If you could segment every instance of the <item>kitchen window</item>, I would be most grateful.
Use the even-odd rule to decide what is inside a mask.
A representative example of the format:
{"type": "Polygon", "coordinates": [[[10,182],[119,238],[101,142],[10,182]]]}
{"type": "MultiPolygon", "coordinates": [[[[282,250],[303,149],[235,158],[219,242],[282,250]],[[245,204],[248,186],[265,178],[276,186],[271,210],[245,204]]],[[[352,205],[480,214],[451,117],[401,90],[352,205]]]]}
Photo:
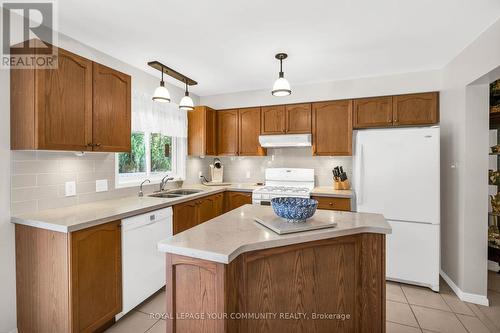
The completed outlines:
{"type": "Polygon", "coordinates": [[[167,175],[180,180],[185,179],[185,167],[187,155],[187,115],[186,111],[179,110],[177,105],[172,103],[165,104],[161,103],[154,103],[149,95],[134,92],[132,100],[132,120],[131,153],[118,153],[115,160],[116,188],[123,187],[136,186],[146,179],[150,179],[153,184],[160,182],[163,177],[167,175]]]}

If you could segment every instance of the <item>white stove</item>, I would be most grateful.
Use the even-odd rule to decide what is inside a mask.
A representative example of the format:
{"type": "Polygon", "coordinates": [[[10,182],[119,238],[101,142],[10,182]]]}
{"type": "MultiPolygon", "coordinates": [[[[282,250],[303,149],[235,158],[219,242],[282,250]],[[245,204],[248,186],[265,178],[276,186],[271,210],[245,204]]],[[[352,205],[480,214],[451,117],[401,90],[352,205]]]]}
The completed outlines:
{"type": "Polygon", "coordinates": [[[253,191],[252,198],[253,204],[262,205],[270,205],[270,199],[278,197],[292,197],[309,198],[311,192],[314,187],[314,169],[288,168],[268,168],[265,172],[265,186],[253,191]]]}

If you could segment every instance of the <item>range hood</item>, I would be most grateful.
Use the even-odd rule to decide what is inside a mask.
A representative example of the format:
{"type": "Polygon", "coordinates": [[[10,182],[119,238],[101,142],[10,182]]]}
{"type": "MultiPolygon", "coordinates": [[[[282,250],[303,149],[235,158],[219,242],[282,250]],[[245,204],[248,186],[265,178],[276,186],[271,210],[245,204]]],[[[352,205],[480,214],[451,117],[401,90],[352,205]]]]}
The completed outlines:
{"type": "Polygon", "coordinates": [[[259,141],[260,145],[265,148],[280,147],[303,147],[312,145],[312,138],[311,134],[287,134],[283,135],[259,135],[259,141]]]}

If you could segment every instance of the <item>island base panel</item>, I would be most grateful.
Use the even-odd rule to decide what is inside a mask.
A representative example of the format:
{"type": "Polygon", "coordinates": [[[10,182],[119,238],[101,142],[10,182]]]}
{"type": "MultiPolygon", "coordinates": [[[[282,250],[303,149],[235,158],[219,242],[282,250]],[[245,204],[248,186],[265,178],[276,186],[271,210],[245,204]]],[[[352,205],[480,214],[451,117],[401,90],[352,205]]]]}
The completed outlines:
{"type": "Polygon", "coordinates": [[[166,254],[167,268],[167,332],[215,332],[240,333],[261,332],[309,332],[313,333],[334,332],[385,332],[385,235],[366,233],[244,253],[227,265],[205,260],[170,254],[166,254]],[[253,318],[244,318],[240,316],[253,316],[253,318]]]}

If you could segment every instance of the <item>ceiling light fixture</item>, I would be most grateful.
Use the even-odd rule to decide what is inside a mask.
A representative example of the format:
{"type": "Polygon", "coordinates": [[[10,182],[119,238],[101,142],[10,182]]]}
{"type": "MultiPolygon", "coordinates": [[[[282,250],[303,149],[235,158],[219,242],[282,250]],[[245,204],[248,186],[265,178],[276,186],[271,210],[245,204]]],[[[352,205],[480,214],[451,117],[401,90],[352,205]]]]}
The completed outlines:
{"type": "Polygon", "coordinates": [[[153,101],[161,102],[163,103],[167,103],[171,101],[170,96],[169,90],[165,87],[165,83],[163,79],[163,67],[162,65],[160,86],[155,89],[153,97],[152,96],[153,101]]]}
{"type": "Polygon", "coordinates": [[[147,63],[149,66],[157,70],[161,71],[162,75],[160,85],[155,91],[153,98],[154,101],[163,102],[170,102],[170,95],[168,91],[165,86],[163,78],[163,74],[166,74],[173,78],[182,82],[186,85],[185,96],[181,100],[179,104],[179,108],[183,110],[194,110],[194,104],[192,99],[189,95],[188,89],[188,85],[197,85],[197,82],[182,74],[157,61],[152,61],[147,63]]]}
{"type": "Polygon", "coordinates": [[[280,61],[280,68],[279,77],[275,82],[273,86],[272,95],[275,96],[281,97],[290,95],[291,93],[290,83],[284,78],[284,73],[282,69],[282,61],[287,58],[287,54],[285,53],[279,53],[275,55],[276,56],[274,57],[280,61]]]}
{"type": "Polygon", "coordinates": [[[187,81],[185,84],[185,95],[181,100],[179,104],[179,109],[183,110],[190,111],[194,110],[194,103],[192,99],[189,95],[188,86],[187,81]]]}

